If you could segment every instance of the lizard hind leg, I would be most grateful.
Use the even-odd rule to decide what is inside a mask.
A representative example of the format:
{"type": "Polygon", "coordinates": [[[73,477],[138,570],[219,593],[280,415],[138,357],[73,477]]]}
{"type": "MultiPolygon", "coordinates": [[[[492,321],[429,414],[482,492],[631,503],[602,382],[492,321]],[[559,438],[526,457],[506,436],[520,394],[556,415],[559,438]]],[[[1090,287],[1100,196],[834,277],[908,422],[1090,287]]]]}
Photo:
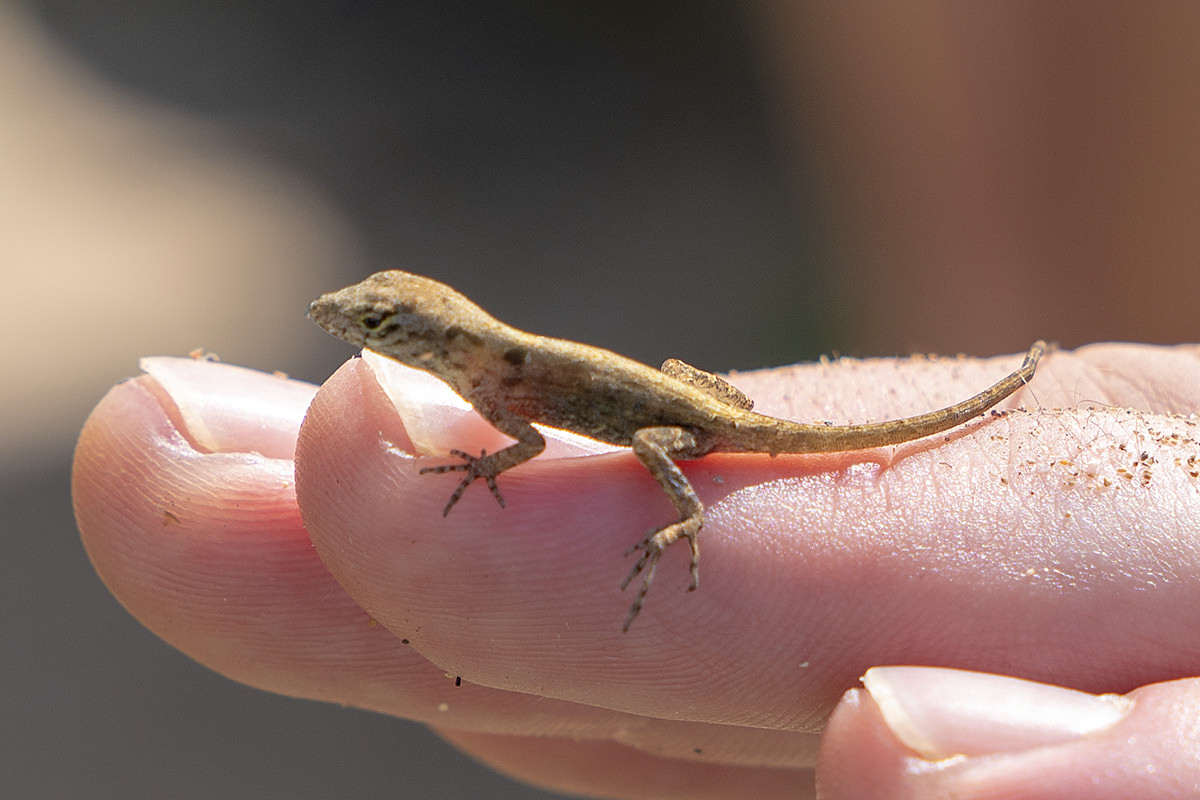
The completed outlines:
{"type": "Polygon", "coordinates": [[[641,573],[643,580],[631,606],[622,630],[627,631],[641,610],[653,580],[659,559],[667,546],[682,538],[687,538],[691,549],[690,580],[688,591],[693,591],[698,588],[699,576],[699,554],[697,534],[703,523],[702,513],[650,532],[644,540],[626,549],[625,556],[641,549],[641,555],[621,584],[622,592],[641,573]]]}
{"type": "Polygon", "coordinates": [[[651,531],[642,541],[627,549],[625,556],[641,549],[641,555],[621,584],[622,591],[640,574],[642,582],[623,627],[626,632],[641,610],[653,580],[659,559],[667,547],[682,538],[688,539],[691,552],[689,591],[694,591],[699,585],[699,552],[697,535],[704,523],[703,507],[690,482],[672,459],[694,456],[699,450],[695,435],[684,427],[653,427],[639,430],[633,437],[632,446],[636,456],[664,490],[679,515],[678,521],[651,531]]]}
{"type": "Polygon", "coordinates": [[[754,401],[727,381],[717,375],[699,369],[680,360],[671,358],[663,362],[659,370],[669,376],[700,389],[712,397],[727,405],[746,410],[753,410],[754,401]]]}

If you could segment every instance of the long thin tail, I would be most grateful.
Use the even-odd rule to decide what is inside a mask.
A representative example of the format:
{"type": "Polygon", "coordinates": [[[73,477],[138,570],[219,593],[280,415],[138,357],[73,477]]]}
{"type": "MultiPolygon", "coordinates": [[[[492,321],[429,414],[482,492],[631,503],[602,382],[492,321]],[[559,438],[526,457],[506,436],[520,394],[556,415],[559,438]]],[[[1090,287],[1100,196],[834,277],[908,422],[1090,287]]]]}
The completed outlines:
{"type": "Polygon", "coordinates": [[[798,424],[790,446],[782,447],[779,452],[803,453],[866,449],[900,443],[921,438],[953,428],[985,412],[1031,381],[1039,361],[1047,349],[1046,343],[1040,339],[1032,345],[1022,364],[1017,370],[971,398],[939,410],[901,419],[857,425],[833,426],[798,424]]]}

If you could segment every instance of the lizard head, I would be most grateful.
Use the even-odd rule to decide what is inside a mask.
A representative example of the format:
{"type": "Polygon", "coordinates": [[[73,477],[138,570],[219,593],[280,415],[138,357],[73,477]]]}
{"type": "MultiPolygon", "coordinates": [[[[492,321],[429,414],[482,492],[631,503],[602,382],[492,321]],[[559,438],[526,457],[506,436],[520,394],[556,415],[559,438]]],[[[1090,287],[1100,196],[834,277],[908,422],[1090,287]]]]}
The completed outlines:
{"type": "Polygon", "coordinates": [[[398,270],[375,273],[361,283],[320,296],[309,306],[309,317],[328,332],[351,344],[374,350],[413,367],[438,372],[458,354],[480,342],[480,334],[500,324],[461,294],[438,281],[398,270]]]}

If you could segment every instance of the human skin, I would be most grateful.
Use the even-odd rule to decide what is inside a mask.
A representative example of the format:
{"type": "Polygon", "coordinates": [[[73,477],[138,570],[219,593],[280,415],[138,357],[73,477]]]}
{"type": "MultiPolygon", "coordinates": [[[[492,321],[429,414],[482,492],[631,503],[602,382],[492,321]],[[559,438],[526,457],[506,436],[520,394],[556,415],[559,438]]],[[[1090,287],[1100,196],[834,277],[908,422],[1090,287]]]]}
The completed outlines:
{"type": "MultiPolygon", "coordinates": [[[[479,451],[501,442],[476,415],[442,401],[418,376],[380,359],[352,359],[321,388],[300,426],[312,391],[283,379],[205,362],[155,361],[152,374],[116,386],[94,411],[80,438],[74,473],[75,506],[85,545],[101,577],[131,613],[168,642],[228,677],[272,691],[362,707],[418,720],[494,768],[535,784],[600,797],[805,796],[818,769],[823,796],[908,797],[991,757],[986,747],[948,768],[918,769],[922,759],[895,739],[864,689],[845,697],[821,743],[828,715],[868,668],[882,664],[917,664],[1009,674],[1097,693],[1137,691],[1119,720],[1100,734],[1072,737],[1070,770],[1047,758],[973,777],[972,790],[1019,776],[1027,797],[1056,797],[1055,788],[1107,767],[1121,741],[1131,762],[1151,752],[1159,769],[1135,777],[1139,797],[1179,780],[1198,744],[1165,723],[1196,707],[1200,692],[1190,680],[1200,656],[1193,610],[1200,599],[1200,447],[1191,413],[1200,397],[1200,347],[1097,346],[1046,356],[1031,387],[1012,400],[1027,410],[982,418],[942,436],[879,450],[817,456],[714,455],[683,465],[710,512],[701,540],[706,573],[698,592],[687,593],[687,552],[667,552],[650,604],[623,635],[625,549],[672,509],[627,449],[568,459],[570,442],[501,477],[508,508],[499,509],[487,491],[468,491],[451,516],[440,516],[454,477],[417,474],[450,447],[479,451]]],[[[840,362],[737,375],[734,380],[768,414],[811,420],[862,421],[918,412],[966,396],[1012,368],[1006,358],[840,362]]]]}

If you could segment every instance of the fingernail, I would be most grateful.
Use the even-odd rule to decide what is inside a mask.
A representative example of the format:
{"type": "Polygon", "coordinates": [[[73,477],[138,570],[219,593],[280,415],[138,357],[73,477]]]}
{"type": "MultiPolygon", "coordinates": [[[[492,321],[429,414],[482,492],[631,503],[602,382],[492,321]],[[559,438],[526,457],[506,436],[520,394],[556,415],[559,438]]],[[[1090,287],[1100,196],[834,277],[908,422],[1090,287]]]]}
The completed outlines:
{"type": "Polygon", "coordinates": [[[959,755],[970,756],[1022,751],[1066,742],[1106,729],[1125,716],[1132,702],[1116,694],[1095,695],[1071,689],[1004,676],[939,668],[913,667],[882,667],[869,670],[861,679],[896,738],[928,760],[939,760],[959,755]]]}
{"type": "Polygon", "coordinates": [[[299,425],[318,387],[313,385],[250,369],[202,359],[157,357],[147,357],[140,360],[140,367],[155,381],[178,411],[181,431],[200,450],[211,453],[256,452],[269,458],[293,459],[299,425]]]}

